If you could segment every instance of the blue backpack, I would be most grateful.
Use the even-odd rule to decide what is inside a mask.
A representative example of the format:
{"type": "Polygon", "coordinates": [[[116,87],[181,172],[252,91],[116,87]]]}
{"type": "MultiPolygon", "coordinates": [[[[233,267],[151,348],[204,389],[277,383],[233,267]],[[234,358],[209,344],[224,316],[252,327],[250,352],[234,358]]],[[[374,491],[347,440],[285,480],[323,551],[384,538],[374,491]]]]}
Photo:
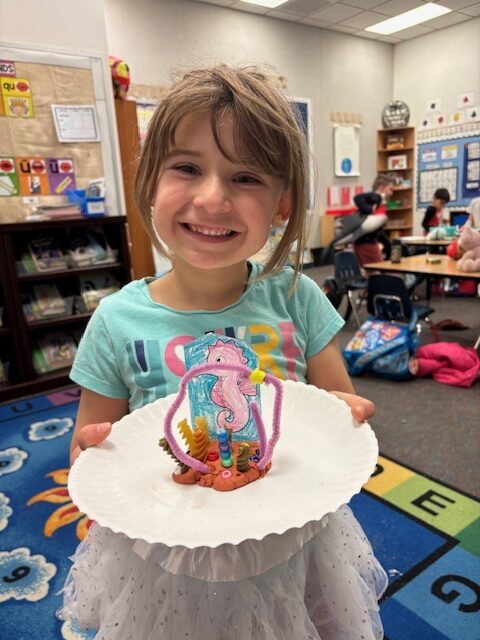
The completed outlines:
{"type": "Polygon", "coordinates": [[[355,376],[368,372],[380,377],[395,380],[405,380],[412,377],[408,367],[409,358],[414,354],[419,343],[419,337],[417,329],[417,317],[414,311],[408,325],[383,320],[379,320],[372,317],[365,321],[349,342],[343,352],[349,374],[355,376]]]}

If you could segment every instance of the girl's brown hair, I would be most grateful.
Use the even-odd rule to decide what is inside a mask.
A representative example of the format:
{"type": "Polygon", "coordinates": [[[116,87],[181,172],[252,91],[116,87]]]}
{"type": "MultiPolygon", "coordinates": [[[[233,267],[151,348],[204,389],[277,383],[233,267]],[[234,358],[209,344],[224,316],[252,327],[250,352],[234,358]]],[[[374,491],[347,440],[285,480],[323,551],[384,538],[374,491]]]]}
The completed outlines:
{"type": "Polygon", "coordinates": [[[157,249],[164,255],[164,249],[160,246],[153,226],[151,208],[155,198],[158,179],[162,166],[169,151],[174,147],[176,129],[184,118],[196,112],[209,112],[214,139],[221,152],[231,161],[253,160],[269,175],[282,178],[286,189],[291,190],[292,198],[291,214],[282,238],[269,258],[263,270],[264,275],[276,273],[286,262],[295,243],[295,274],[299,272],[304,245],[307,202],[308,153],[305,136],[300,124],[300,117],[286,97],[273,85],[272,79],[255,67],[232,68],[225,64],[209,68],[191,70],[174,84],[158,106],[151,120],[135,178],[135,193],[137,205],[148,233],[157,249]],[[221,143],[217,129],[218,121],[226,111],[233,116],[235,142],[240,158],[230,158],[221,143]]]}

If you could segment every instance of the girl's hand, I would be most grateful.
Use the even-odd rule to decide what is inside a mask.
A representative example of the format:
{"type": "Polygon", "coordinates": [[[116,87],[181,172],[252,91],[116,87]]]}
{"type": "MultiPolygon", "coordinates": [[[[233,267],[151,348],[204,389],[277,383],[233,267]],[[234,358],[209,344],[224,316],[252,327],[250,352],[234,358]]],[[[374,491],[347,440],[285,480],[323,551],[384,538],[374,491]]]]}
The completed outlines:
{"type": "Polygon", "coordinates": [[[373,402],[355,394],[342,392],[332,391],[333,395],[346,402],[349,406],[353,417],[356,421],[361,422],[369,420],[375,413],[375,406],[373,402]]]}
{"type": "Polygon", "coordinates": [[[101,443],[107,438],[111,431],[111,422],[105,422],[103,423],[97,423],[85,425],[78,431],[77,440],[77,444],[71,452],[71,465],[76,460],[81,453],[83,451],[87,448],[95,446],[101,443]]]}

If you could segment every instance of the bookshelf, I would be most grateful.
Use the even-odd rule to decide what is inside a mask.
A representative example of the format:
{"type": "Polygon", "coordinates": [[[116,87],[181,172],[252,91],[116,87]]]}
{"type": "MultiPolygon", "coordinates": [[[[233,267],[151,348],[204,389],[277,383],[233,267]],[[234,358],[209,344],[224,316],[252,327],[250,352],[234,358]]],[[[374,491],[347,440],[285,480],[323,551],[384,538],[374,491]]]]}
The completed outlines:
{"type": "Polygon", "coordinates": [[[0,267],[2,275],[0,286],[0,307],[4,308],[3,323],[0,327],[0,360],[10,362],[8,382],[0,382],[0,402],[17,398],[24,395],[46,391],[69,383],[68,368],[60,369],[39,375],[35,370],[32,357],[33,342],[46,331],[82,331],[92,313],[81,313],[38,320],[27,321],[23,311],[23,294],[34,284],[55,283],[63,295],[73,295],[79,292],[79,276],[102,272],[113,274],[121,287],[132,279],[126,216],[109,216],[95,218],[74,218],[0,224],[0,267]],[[17,274],[17,264],[25,247],[32,239],[50,236],[60,240],[66,229],[87,229],[91,227],[101,228],[111,247],[118,250],[117,260],[111,263],[26,274],[17,274]]]}
{"type": "Polygon", "coordinates": [[[407,235],[411,235],[413,227],[414,197],[415,151],[415,131],[413,126],[393,129],[378,129],[377,134],[377,173],[391,175],[395,183],[394,193],[387,209],[388,220],[385,229],[392,238],[407,235]]]}

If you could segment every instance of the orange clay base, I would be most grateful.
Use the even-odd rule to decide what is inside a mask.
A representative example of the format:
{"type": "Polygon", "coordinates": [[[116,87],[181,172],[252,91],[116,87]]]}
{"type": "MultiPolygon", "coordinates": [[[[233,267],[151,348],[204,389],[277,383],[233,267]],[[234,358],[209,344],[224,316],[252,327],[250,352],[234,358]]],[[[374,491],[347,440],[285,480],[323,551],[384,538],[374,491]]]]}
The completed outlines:
{"type": "MultiPolygon", "coordinates": [[[[173,473],[172,477],[174,481],[180,484],[198,484],[204,487],[211,487],[216,490],[221,491],[228,491],[239,488],[257,480],[265,475],[271,467],[271,463],[269,463],[264,471],[257,470],[256,461],[248,460],[249,467],[248,471],[243,472],[237,470],[236,460],[238,451],[238,447],[240,443],[235,441],[231,443],[232,449],[232,457],[234,461],[231,467],[222,467],[220,455],[216,460],[205,459],[205,463],[212,470],[208,473],[204,474],[189,468],[185,473],[173,473]]],[[[219,444],[216,439],[209,444],[206,455],[214,453],[219,454],[219,444]]],[[[250,441],[247,443],[250,447],[250,456],[258,456],[258,442],[254,441],[250,441]]]]}

